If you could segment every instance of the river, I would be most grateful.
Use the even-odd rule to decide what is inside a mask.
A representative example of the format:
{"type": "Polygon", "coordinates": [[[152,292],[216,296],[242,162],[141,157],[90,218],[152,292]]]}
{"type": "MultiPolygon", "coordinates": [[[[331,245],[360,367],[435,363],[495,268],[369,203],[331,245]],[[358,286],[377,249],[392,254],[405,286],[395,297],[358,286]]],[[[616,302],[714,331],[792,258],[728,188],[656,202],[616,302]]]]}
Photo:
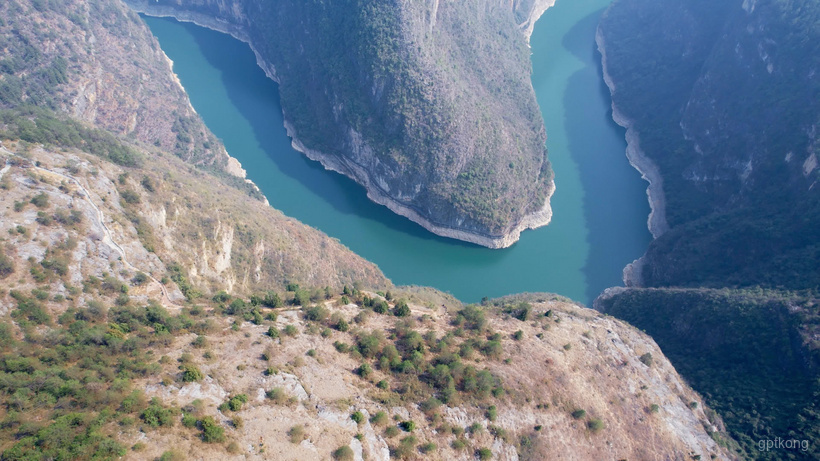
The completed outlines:
{"type": "Polygon", "coordinates": [[[651,238],[645,225],[649,211],[645,190],[646,184],[625,158],[624,131],[611,121],[610,98],[601,76],[600,58],[593,43],[597,22],[610,0],[560,0],[539,19],[531,39],[534,89],[543,114],[548,135],[547,146],[556,177],[556,191],[552,199],[553,217],[550,226],[523,232],[520,241],[507,249],[493,250],[436,236],[413,223],[368,200],[362,187],[343,176],[329,172],[292,149],[284,128],[276,83],[266,78],[248,46],[226,35],[169,19],[144,17],[166,54],[174,61],[174,70],[206,125],[223,141],[229,153],[238,159],[275,208],[327,233],[370,261],[375,262],[394,283],[431,286],[446,291],[467,302],[519,292],[554,292],[588,305],[605,287],[620,285],[623,267],[641,255],[651,238]]]}

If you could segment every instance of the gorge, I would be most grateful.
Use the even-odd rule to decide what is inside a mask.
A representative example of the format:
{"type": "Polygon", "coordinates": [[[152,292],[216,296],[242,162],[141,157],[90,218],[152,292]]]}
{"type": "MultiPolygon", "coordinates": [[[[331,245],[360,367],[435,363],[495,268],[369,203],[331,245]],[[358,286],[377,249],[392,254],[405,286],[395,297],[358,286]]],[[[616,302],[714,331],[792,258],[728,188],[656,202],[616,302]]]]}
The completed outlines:
{"type": "Polygon", "coordinates": [[[332,235],[358,253],[377,263],[395,283],[433,285],[467,301],[525,291],[551,291],[588,303],[606,287],[621,284],[621,269],[640,255],[648,241],[645,187],[624,156],[623,131],[610,120],[608,93],[601,80],[594,40],[597,19],[608,2],[597,0],[555,5],[540,21],[531,40],[534,72],[533,84],[549,130],[548,146],[558,188],[551,201],[555,216],[550,226],[522,234],[521,240],[510,248],[493,251],[432,236],[418,227],[365,200],[358,187],[297,157],[283,129],[276,85],[256,68],[254,55],[242,44],[231,45],[227,38],[186,26],[175,26],[165,21],[149,20],[198,112],[249,172],[276,208],[332,235]]]}

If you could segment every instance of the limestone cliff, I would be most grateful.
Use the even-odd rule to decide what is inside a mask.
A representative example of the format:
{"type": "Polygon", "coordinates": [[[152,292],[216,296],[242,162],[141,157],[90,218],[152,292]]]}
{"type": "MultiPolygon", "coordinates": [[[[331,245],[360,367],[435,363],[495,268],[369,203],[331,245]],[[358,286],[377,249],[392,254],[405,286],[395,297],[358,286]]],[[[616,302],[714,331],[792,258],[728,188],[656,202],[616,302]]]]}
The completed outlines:
{"type": "Polygon", "coordinates": [[[552,173],[546,158],[544,126],[530,81],[531,68],[527,41],[534,22],[552,1],[503,2],[487,0],[477,4],[431,1],[392,2],[348,1],[329,4],[319,2],[197,1],[131,1],[127,2],[138,11],[190,20],[227,33],[250,43],[265,71],[280,83],[281,100],[289,132],[298,150],[364,185],[371,199],[437,233],[495,248],[509,246],[517,240],[521,230],[547,224],[551,216],[549,197],[553,191],[552,173]]]}

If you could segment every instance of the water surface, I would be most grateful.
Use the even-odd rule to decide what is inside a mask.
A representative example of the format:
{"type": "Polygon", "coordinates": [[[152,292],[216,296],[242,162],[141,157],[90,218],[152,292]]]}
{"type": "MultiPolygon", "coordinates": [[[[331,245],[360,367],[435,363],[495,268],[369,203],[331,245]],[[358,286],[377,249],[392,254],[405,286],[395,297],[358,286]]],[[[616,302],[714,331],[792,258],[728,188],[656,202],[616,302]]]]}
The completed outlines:
{"type": "Polygon", "coordinates": [[[524,232],[518,243],[507,249],[493,250],[436,236],[413,223],[368,200],[362,187],[342,176],[328,171],[293,150],[284,130],[277,85],[265,77],[248,46],[223,34],[168,19],[144,18],[174,64],[174,68],[198,113],[269,199],[272,206],[336,238],[357,253],[374,262],[397,284],[429,285],[448,292],[467,302],[525,291],[549,291],[588,303],[604,288],[621,284],[621,269],[641,254],[651,238],[645,226],[649,211],[644,183],[626,161],[623,131],[611,121],[610,100],[600,74],[600,64],[593,40],[598,20],[609,0],[561,0],[538,21],[532,38],[533,84],[547,127],[549,156],[556,174],[556,191],[552,199],[553,219],[548,227],[524,232]]]}

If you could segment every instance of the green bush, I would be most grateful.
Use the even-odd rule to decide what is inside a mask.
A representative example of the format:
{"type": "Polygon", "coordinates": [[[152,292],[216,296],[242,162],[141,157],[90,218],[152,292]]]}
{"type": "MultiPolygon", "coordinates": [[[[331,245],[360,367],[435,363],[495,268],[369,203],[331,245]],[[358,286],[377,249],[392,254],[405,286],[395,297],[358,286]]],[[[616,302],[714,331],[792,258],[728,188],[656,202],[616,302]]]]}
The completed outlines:
{"type": "Polygon", "coordinates": [[[379,426],[385,425],[389,419],[384,411],[379,411],[372,416],[371,416],[370,420],[371,424],[379,426]]]}
{"type": "Polygon", "coordinates": [[[399,300],[396,304],[393,310],[393,315],[397,317],[405,317],[410,315],[411,313],[410,309],[407,303],[403,300],[399,300]]]}
{"type": "Polygon", "coordinates": [[[476,451],[476,456],[482,461],[484,461],[492,459],[492,454],[491,450],[485,447],[482,447],[476,451]]]}
{"type": "Polygon", "coordinates": [[[399,423],[399,427],[404,431],[406,432],[410,432],[414,431],[416,427],[416,423],[415,422],[411,420],[406,420],[408,421],[403,421],[399,423]]]}
{"type": "Polygon", "coordinates": [[[161,426],[173,426],[174,422],[173,416],[175,412],[171,409],[164,408],[157,399],[152,399],[150,405],[141,413],[140,418],[149,426],[153,428],[161,426]]]}
{"type": "Polygon", "coordinates": [[[33,204],[39,208],[47,208],[49,205],[49,196],[45,192],[41,192],[35,196],[29,202],[33,204]]]}
{"type": "Polygon", "coordinates": [[[363,423],[365,419],[364,415],[359,411],[355,411],[355,412],[351,414],[351,419],[359,425],[363,423]]]}
{"type": "Polygon", "coordinates": [[[333,451],[332,456],[335,460],[342,461],[349,461],[354,459],[354,452],[349,446],[345,445],[333,451]]]}
{"type": "Polygon", "coordinates": [[[575,409],[571,414],[573,418],[577,420],[582,418],[586,415],[586,411],[582,409],[575,409]]]}
{"type": "Polygon", "coordinates": [[[207,443],[221,443],[225,441],[224,428],[219,425],[212,417],[208,416],[200,420],[199,425],[202,432],[202,440],[207,443]]]}
{"type": "Polygon", "coordinates": [[[302,442],[306,437],[303,425],[295,425],[290,428],[287,434],[291,443],[298,444],[302,442]]]}
{"type": "Polygon", "coordinates": [[[196,365],[192,364],[185,364],[180,367],[183,371],[182,378],[183,382],[196,382],[202,380],[204,376],[200,369],[196,365]]]}
{"type": "Polygon", "coordinates": [[[595,433],[596,433],[603,429],[605,426],[602,420],[598,419],[592,419],[588,421],[587,426],[589,430],[595,433]]]}

